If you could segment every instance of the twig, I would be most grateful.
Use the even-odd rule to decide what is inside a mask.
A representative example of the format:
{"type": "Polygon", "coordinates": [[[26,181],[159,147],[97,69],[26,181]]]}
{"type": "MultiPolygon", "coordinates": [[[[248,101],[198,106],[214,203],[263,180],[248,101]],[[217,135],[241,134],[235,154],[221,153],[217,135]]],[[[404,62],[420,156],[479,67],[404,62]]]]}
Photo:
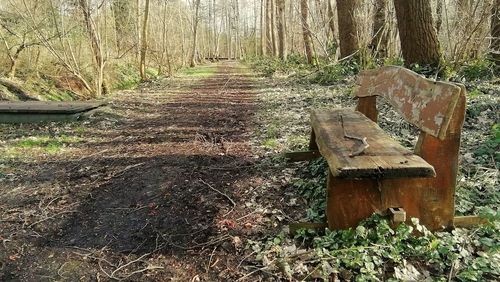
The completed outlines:
{"type": "Polygon", "coordinates": [[[347,138],[359,141],[362,143],[358,148],[358,149],[354,151],[349,154],[349,157],[353,157],[359,155],[365,151],[369,146],[369,145],[367,142],[367,138],[365,137],[359,137],[347,134],[345,129],[342,115],[339,115],[344,137],[347,138]]]}
{"type": "Polygon", "coordinates": [[[215,246],[210,256],[206,271],[207,274],[209,270],[210,269],[213,256],[218,246],[215,246]]]}
{"type": "Polygon", "coordinates": [[[37,221],[27,226],[27,228],[29,228],[33,227],[33,226],[43,222],[47,220],[55,218],[57,216],[68,213],[73,213],[78,211],[70,210],[72,211],[65,211],[57,213],[53,215],[37,221]]]}
{"type": "Polygon", "coordinates": [[[266,266],[265,267],[259,268],[258,268],[255,270],[236,280],[237,282],[240,281],[241,281],[250,276],[260,271],[264,271],[266,269],[270,267],[266,266]]]}
{"type": "Polygon", "coordinates": [[[141,260],[145,257],[149,255],[151,253],[146,253],[138,258],[127,263],[117,268],[111,273],[111,277],[114,277],[114,274],[119,271],[132,264],[137,262],[141,260]]]}
{"type": "Polygon", "coordinates": [[[227,213],[225,215],[229,214],[236,206],[236,204],[233,199],[226,194],[215,188],[208,183],[204,181],[204,180],[200,178],[199,180],[208,187],[214,191],[222,195],[231,202],[232,206],[233,206],[231,210],[227,213]]]}

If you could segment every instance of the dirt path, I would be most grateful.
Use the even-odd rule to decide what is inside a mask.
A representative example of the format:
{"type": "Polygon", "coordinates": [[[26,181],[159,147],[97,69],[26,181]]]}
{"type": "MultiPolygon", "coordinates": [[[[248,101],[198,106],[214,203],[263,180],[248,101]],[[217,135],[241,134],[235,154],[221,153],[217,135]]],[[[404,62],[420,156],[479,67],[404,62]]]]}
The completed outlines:
{"type": "Polygon", "coordinates": [[[208,78],[193,80],[186,77],[173,81],[150,85],[140,90],[126,92],[113,98],[109,104],[118,117],[95,118],[81,125],[23,125],[6,127],[2,137],[6,142],[2,146],[14,145],[19,138],[47,134],[51,136],[79,136],[78,141],[69,144],[56,154],[33,154],[33,150],[21,149],[21,156],[4,160],[3,169],[7,172],[0,180],[0,245],[0,281],[42,281],[46,280],[91,281],[127,278],[132,281],[153,281],[164,280],[195,281],[234,280],[243,276],[245,272],[241,266],[244,256],[242,237],[261,232],[258,226],[258,220],[244,204],[258,183],[254,167],[255,159],[250,148],[249,141],[254,110],[255,83],[248,71],[233,61],[218,64],[216,73],[208,78]]]}

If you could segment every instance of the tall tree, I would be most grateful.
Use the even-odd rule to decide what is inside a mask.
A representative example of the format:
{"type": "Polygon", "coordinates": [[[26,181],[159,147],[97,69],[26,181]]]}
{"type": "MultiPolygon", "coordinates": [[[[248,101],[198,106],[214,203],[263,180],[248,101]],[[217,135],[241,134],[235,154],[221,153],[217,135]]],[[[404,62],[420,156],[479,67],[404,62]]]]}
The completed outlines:
{"type": "Polygon", "coordinates": [[[145,71],[146,67],[146,57],[148,45],[148,26],[149,14],[150,0],[145,0],[144,16],[143,20],[142,33],[141,39],[140,60],[140,72],[141,80],[146,80],[146,75],[145,71]]]}
{"type": "Polygon", "coordinates": [[[307,61],[309,64],[313,64],[314,60],[313,56],[313,52],[312,39],[310,27],[308,22],[309,8],[308,0],[300,0],[301,15],[302,25],[302,29],[303,35],[304,45],[307,61]]]}
{"type": "Polygon", "coordinates": [[[278,48],[276,32],[276,23],[275,19],[276,17],[275,0],[269,0],[271,3],[270,9],[271,19],[271,32],[272,46],[273,56],[277,56],[278,54],[278,48]]]}
{"type": "Polygon", "coordinates": [[[356,9],[358,5],[359,0],[337,0],[338,25],[339,33],[340,55],[341,58],[344,58],[353,54],[358,51],[359,47],[357,25],[355,15],[356,9]]]}
{"type": "Polygon", "coordinates": [[[199,12],[200,0],[194,0],[194,8],[193,29],[193,36],[191,53],[190,62],[190,67],[194,67],[196,65],[197,45],[197,37],[199,18],[199,12]]]}
{"type": "Polygon", "coordinates": [[[433,23],[430,0],[394,0],[395,7],[402,52],[405,60],[405,65],[409,66],[413,64],[430,65],[435,67],[439,66],[441,56],[438,39],[433,23]]]}
{"type": "Polygon", "coordinates": [[[277,2],[278,26],[278,53],[279,57],[283,60],[285,60],[287,56],[286,36],[285,27],[285,0],[276,0],[277,2]]]}
{"type": "Polygon", "coordinates": [[[499,68],[500,66],[500,0],[495,0],[494,4],[492,8],[491,28],[490,35],[491,35],[490,50],[492,59],[499,68]]]}
{"type": "Polygon", "coordinates": [[[266,29],[265,27],[266,33],[266,53],[269,54],[273,54],[272,29],[271,14],[272,11],[271,8],[271,1],[273,0],[266,0],[266,29]]]}
{"type": "Polygon", "coordinates": [[[266,36],[264,20],[265,18],[264,14],[265,8],[265,0],[260,0],[260,53],[262,56],[266,55],[266,36]]]}

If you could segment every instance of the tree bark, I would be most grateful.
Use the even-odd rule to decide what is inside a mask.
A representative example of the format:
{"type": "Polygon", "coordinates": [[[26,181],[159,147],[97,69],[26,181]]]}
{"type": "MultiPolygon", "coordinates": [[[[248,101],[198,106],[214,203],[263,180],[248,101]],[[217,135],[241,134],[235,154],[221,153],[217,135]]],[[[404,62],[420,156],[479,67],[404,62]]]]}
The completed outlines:
{"type": "Polygon", "coordinates": [[[337,0],[338,25],[339,31],[340,57],[344,58],[353,54],[358,51],[359,47],[358,42],[357,25],[355,17],[355,12],[358,5],[359,0],[337,0]]]}
{"type": "Polygon", "coordinates": [[[197,41],[197,36],[199,17],[199,12],[200,0],[195,0],[195,10],[193,28],[193,32],[192,51],[190,61],[190,67],[194,67],[196,64],[197,41]]]}
{"type": "Polygon", "coordinates": [[[287,54],[287,50],[285,26],[285,1],[283,0],[277,0],[278,22],[278,54],[280,59],[285,60],[286,60],[287,54]]]}
{"type": "Polygon", "coordinates": [[[146,0],[145,2],[145,6],[143,22],[142,31],[141,41],[140,60],[140,72],[141,80],[144,81],[147,79],[145,69],[146,71],[146,57],[148,45],[148,30],[149,10],[150,0],[146,0]]]}
{"type": "Polygon", "coordinates": [[[308,22],[309,9],[308,0],[300,0],[302,26],[304,45],[307,61],[309,64],[313,64],[314,62],[313,54],[312,39],[310,28],[308,22]]]}
{"type": "Polygon", "coordinates": [[[401,43],[401,47],[406,67],[413,64],[428,65],[435,67],[439,66],[441,58],[439,43],[433,24],[431,8],[429,0],[414,0],[410,1],[404,0],[394,0],[399,33],[401,43]]]}
{"type": "Polygon", "coordinates": [[[375,9],[373,17],[373,23],[374,21],[372,32],[372,40],[370,44],[371,49],[377,58],[385,58],[387,55],[387,49],[388,41],[386,21],[387,0],[375,0],[375,9]]]}
{"type": "Polygon", "coordinates": [[[500,0],[495,0],[494,4],[492,8],[491,29],[491,34],[490,49],[491,57],[493,61],[496,65],[498,67],[500,67],[500,0]]]}

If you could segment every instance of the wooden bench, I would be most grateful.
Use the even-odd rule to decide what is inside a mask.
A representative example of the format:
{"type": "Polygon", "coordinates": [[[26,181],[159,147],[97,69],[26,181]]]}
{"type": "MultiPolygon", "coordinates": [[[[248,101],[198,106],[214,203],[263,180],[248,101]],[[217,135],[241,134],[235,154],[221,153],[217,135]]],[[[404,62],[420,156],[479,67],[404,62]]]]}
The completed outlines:
{"type": "Polygon", "coordinates": [[[433,230],[450,227],[454,225],[454,197],[458,166],[458,157],[461,131],[464,119],[466,102],[465,97],[465,87],[455,84],[430,80],[402,67],[390,66],[363,72],[359,75],[356,95],[359,100],[355,111],[350,109],[336,109],[316,110],[311,113],[312,134],[308,151],[289,155],[292,159],[303,160],[320,156],[325,158],[329,166],[327,186],[327,217],[328,227],[332,229],[342,229],[356,226],[362,220],[375,213],[391,213],[395,221],[404,221],[414,217],[419,218],[421,223],[433,230]],[[406,149],[388,135],[376,124],[377,120],[376,96],[381,96],[398,111],[405,120],[420,129],[419,139],[413,151],[406,149]]]}

